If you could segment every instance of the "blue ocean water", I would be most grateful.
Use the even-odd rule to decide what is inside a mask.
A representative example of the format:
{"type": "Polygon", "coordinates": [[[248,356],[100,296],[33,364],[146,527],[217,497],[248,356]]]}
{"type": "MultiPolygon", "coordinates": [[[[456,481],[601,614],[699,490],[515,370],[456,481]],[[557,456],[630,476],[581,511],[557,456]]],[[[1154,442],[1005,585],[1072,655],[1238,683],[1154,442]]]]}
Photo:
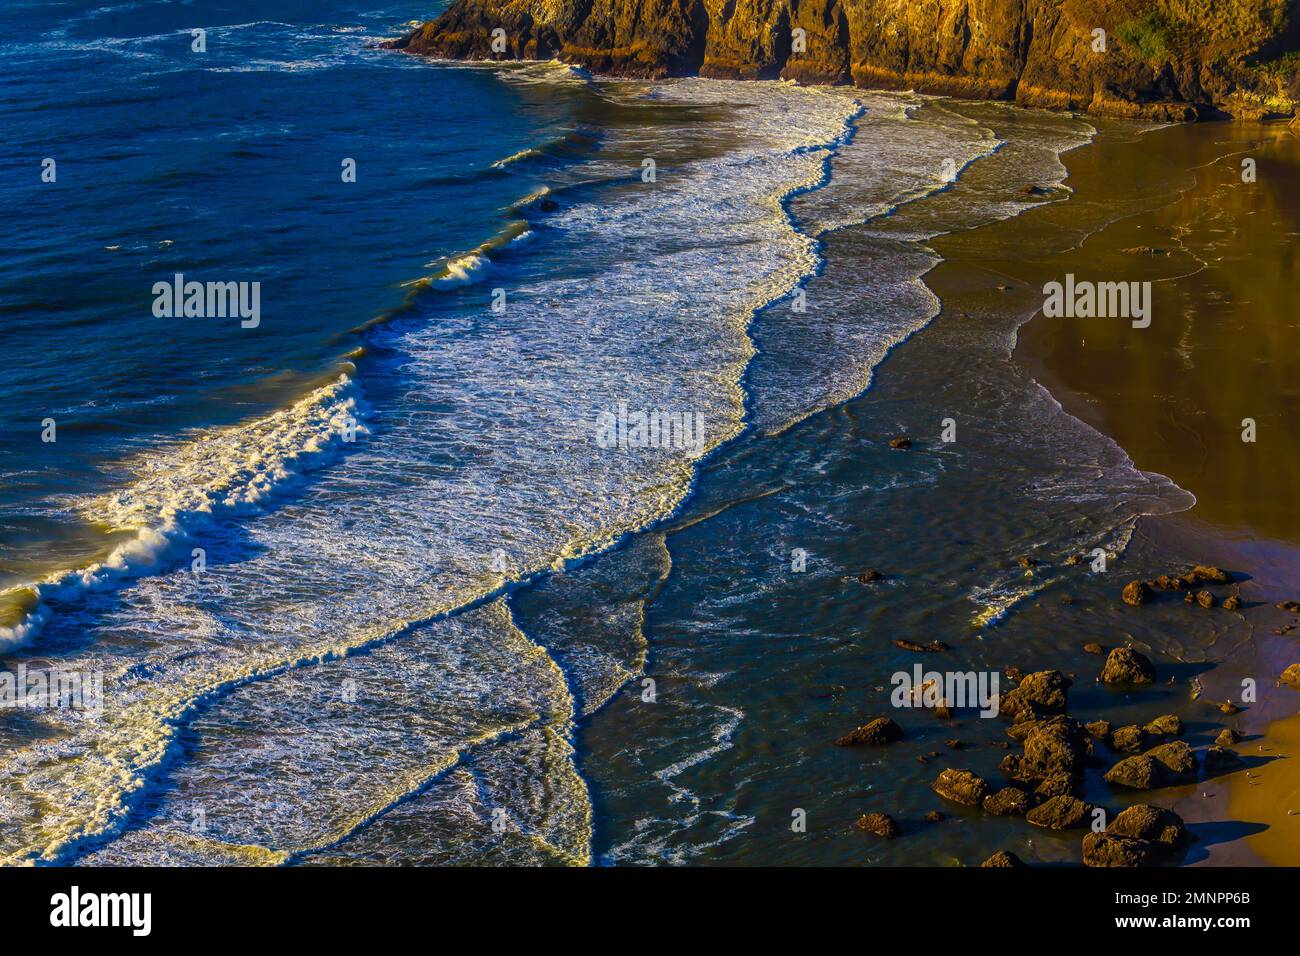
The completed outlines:
{"type": "Polygon", "coordinates": [[[7,210],[0,278],[3,348],[10,361],[0,385],[1,584],[29,576],[33,540],[40,540],[43,562],[71,566],[94,555],[100,543],[74,520],[61,520],[51,502],[99,487],[104,463],[198,427],[234,422],[276,408],[338,374],[347,355],[363,343],[352,330],[404,303],[406,283],[436,271],[438,261],[475,248],[507,225],[509,205],[531,191],[527,170],[502,175],[491,163],[572,129],[577,103],[562,90],[503,84],[490,71],[440,70],[436,82],[427,64],[368,48],[368,42],[397,34],[415,11],[397,6],[361,9],[342,3],[146,3],[6,3],[0,109],[6,118],[0,201],[7,210]],[[262,324],[255,330],[230,321],[154,317],[152,286],[178,273],[192,280],[261,282],[262,324]],[[58,443],[32,442],[47,417],[57,421],[58,443]],[[206,53],[193,52],[193,27],[206,29],[206,53]],[[343,182],[343,160],[356,160],[356,182],[343,182]],[[54,160],[55,182],[41,181],[44,159],[54,160]]]}

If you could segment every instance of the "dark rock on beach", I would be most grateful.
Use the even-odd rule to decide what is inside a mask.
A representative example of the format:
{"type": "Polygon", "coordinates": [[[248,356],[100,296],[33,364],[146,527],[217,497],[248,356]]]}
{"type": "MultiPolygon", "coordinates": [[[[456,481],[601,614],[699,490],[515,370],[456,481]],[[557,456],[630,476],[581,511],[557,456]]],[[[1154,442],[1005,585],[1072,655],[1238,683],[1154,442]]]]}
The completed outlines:
{"type": "Polygon", "coordinates": [[[1112,727],[1109,721],[1102,719],[1085,724],[1085,729],[1090,736],[1095,739],[1104,741],[1111,737],[1112,733],[1112,727]]]}
{"type": "Polygon", "coordinates": [[[989,795],[984,798],[981,805],[982,809],[989,814],[999,816],[1016,814],[1023,815],[1031,808],[1032,803],[1028,794],[1019,788],[1015,787],[1006,787],[994,793],[989,795]]]}
{"type": "Polygon", "coordinates": [[[904,736],[901,729],[891,718],[881,717],[873,720],[840,737],[835,742],[837,746],[857,746],[868,745],[875,746],[887,744],[900,740],[904,736]]]}
{"type": "Polygon", "coordinates": [[[1070,795],[1059,795],[1051,798],[1026,814],[1026,820],[1034,825],[1055,830],[1071,829],[1086,824],[1093,810],[1092,806],[1070,795]]]}
{"type": "Polygon", "coordinates": [[[895,639],[893,643],[901,649],[921,653],[937,653],[946,651],[950,649],[948,645],[941,641],[935,640],[923,645],[904,639],[895,639]]]}
{"type": "Polygon", "coordinates": [[[863,584],[876,582],[882,579],[883,575],[878,570],[870,569],[857,576],[856,580],[863,584]]]}
{"type": "Polygon", "coordinates": [[[1083,838],[1083,864],[1089,867],[1140,867],[1154,864],[1161,855],[1157,846],[1149,841],[1133,839],[1114,835],[1104,832],[1090,832],[1083,838]]]}
{"type": "Polygon", "coordinates": [[[862,815],[856,822],[857,828],[887,839],[894,839],[898,834],[898,828],[896,823],[889,815],[877,812],[862,815]]]}
{"type": "Polygon", "coordinates": [[[1196,756],[1185,742],[1175,741],[1154,747],[1143,754],[1127,757],[1115,764],[1105,775],[1106,782],[1132,789],[1147,789],[1196,782],[1196,756]]]}
{"type": "Polygon", "coordinates": [[[1098,643],[1093,642],[1084,645],[1083,650],[1087,653],[1100,656],[1105,652],[1103,646],[1098,643]]]}
{"type": "Polygon", "coordinates": [[[1125,809],[1114,818],[1106,828],[1106,832],[1117,836],[1154,841],[1170,846],[1179,846],[1187,842],[1188,836],[1183,820],[1174,812],[1148,804],[1135,804],[1125,809]]]}
{"type": "Polygon", "coordinates": [[[1109,743],[1112,750],[1121,753],[1141,753],[1146,747],[1148,742],[1147,737],[1143,729],[1135,725],[1128,725],[1117,729],[1112,733],[1109,743]]]}
{"type": "Polygon", "coordinates": [[[1157,677],[1154,665],[1145,655],[1126,647],[1119,647],[1112,650],[1108,656],[1101,674],[1101,682],[1106,683],[1139,684],[1153,683],[1157,677]]]}
{"type": "Polygon", "coordinates": [[[967,770],[947,769],[942,771],[932,785],[932,789],[942,797],[957,803],[969,806],[979,806],[988,792],[988,785],[983,779],[967,770]]]}
{"type": "Polygon", "coordinates": [[[1123,603],[1133,606],[1140,606],[1151,600],[1154,594],[1149,584],[1142,580],[1134,580],[1127,584],[1123,589],[1121,596],[1123,603]]]}
{"type": "Polygon", "coordinates": [[[1203,757],[1205,770],[1209,773],[1237,769],[1243,766],[1243,760],[1235,751],[1217,745],[1208,747],[1203,757]]]}
{"type": "Polygon", "coordinates": [[[1060,776],[1073,777],[1082,775],[1086,767],[1089,749],[1087,734],[1081,724],[1071,718],[1060,717],[1036,723],[1025,738],[1022,755],[1009,755],[1004,765],[1015,756],[1013,777],[1027,782],[1037,783],[1050,777],[1060,776]]]}
{"type": "Polygon", "coordinates": [[[998,851],[980,864],[981,868],[1019,868],[1027,866],[1016,855],[1008,851],[998,851]]]}
{"type": "Polygon", "coordinates": [[[912,446],[912,441],[909,437],[900,436],[891,439],[889,443],[891,449],[898,450],[909,450],[912,446]]]}
{"type": "Polygon", "coordinates": [[[1066,774],[1055,774],[1042,780],[1034,790],[1034,796],[1040,800],[1047,800],[1059,796],[1083,796],[1084,782],[1082,776],[1073,776],[1066,774]]]}
{"type": "Polygon", "coordinates": [[[1188,842],[1189,836],[1181,818],[1171,811],[1145,804],[1137,804],[1126,809],[1116,816],[1102,833],[1089,833],[1083,839],[1083,861],[1086,866],[1099,867],[1132,867],[1153,865],[1169,858],[1188,842]]]}
{"type": "Polygon", "coordinates": [[[1225,728],[1220,731],[1215,740],[1215,745],[1221,747],[1230,747],[1239,743],[1241,738],[1237,731],[1231,728],[1225,728]]]}
{"type": "Polygon", "coordinates": [[[1002,696],[1000,703],[1000,713],[1016,719],[1059,714],[1063,714],[1068,706],[1068,692],[1073,683],[1058,670],[1048,670],[1025,675],[1016,687],[1002,696]]]}
{"type": "Polygon", "coordinates": [[[1181,576],[1182,580],[1187,588],[1193,588],[1208,584],[1218,585],[1231,583],[1233,577],[1227,572],[1213,566],[1196,565],[1192,570],[1181,576]]]}
{"type": "Polygon", "coordinates": [[[1143,732],[1153,736],[1181,737],[1184,732],[1184,726],[1180,718],[1175,715],[1163,715],[1154,719],[1143,727],[1143,732]]]}

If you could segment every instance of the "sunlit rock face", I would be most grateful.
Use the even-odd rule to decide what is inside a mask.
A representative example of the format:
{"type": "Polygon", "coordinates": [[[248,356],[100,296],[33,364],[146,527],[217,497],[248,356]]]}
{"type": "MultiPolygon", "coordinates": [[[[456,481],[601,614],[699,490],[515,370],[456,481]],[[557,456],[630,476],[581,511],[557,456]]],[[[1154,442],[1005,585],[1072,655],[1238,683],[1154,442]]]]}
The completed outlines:
{"type": "Polygon", "coordinates": [[[805,82],[902,89],[963,97],[1013,100],[1022,105],[1156,119],[1178,119],[1226,114],[1253,118],[1293,114],[1300,89],[1295,51],[1300,50],[1299,0],[1227,0],[1211,5],[1189,0],[706,0],[457,0],[443,15],[389,45],[411,52],[460,59],[559,59],[603,73],[647,77],[695,74],[724,78],[786,78],[805,82]]]}

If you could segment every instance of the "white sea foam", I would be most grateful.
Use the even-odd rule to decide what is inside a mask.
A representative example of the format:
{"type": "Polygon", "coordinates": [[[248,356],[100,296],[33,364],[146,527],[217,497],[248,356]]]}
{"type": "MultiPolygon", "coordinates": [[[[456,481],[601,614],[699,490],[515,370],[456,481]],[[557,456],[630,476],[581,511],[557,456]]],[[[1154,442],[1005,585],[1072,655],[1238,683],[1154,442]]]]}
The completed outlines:
{"type": "MultiPolygon", "coordinates": [[[[105,672],[108,704],[96,727],[62,724],[56,736],[17,754],[4,770],[0,789],[37,812],[0,831],[0,860],[66,860],[129,830],[131,807],[172,766],[176,728],[237,693],[255,696],[263,683],[412,636],[411,623],[459,612],[509,583],[601,549],[671,512],[689,491],[696,464],[675,448],[608,454],[592,440],[593,412],[622,400],[649,408],[692,408],[710,422],[707,448],[734,436],[745,422],[741,377],[753,350],[746,331],[755,309],[789,291],[818,265],[815,243],[793,229],[783,203],[791,193],[823,183],[829,151],[845,134],[856,105],[844,97],[780,84],[751,84],[738,105],[728,84],[704,80],[667,83],[657,89],[664,105],[717,105],[720,122],[691,122],[708,158],[663,164],[657,183],[575,197],[548,220],[547,239],[583,268],[578,275],[540,275],[512,288],[510,308],[500,315],[473,310],[421,322],[420,291],[400,322],[373,331],[398,389],[368,420],[375,432],[293,498],[249,521],[209,523],[195,534],[189,516],[258,506],[283,476],[268,463],[238,481],[167,477],[230,455],[206,455],[199,444],[176,459],[148,458],[132,492],[103,499],[96,508],[114,527],[165,529],[149,518],[179,494],[178,523],[215,557],[204,575],[162,568],[81,611],[70,601],[46,627],[50,640],[79,641],[65,663],[105,672]]],[[[558,730],[528,723],[520,742],[492,748],[492,770],[475,769],[519,820],[534,818],[533,768],[565,750],[558,730]]],[[[405,704],[441,723],[447,741],[473,741],[473,708],[419,694],[405,704]]],[[[584,814],[574,802],[546,833],[530,824],[518,831],[529,846],[581,859],[571,835],[584,814]]],[[[452,685],[468,673],[500,692],[503,668],[468,648],[463,659],[443,664],[452,685]]],[[[269,852],[321,843],[295,839],[292,819],[272,817],[254,842],[269,852]]],[[[681,130],[648,127],[612,133],[611,150],[640,148],[649,129],[662,138],[665,156],[681,130]]],[[[275,427],[243,426],[231,450],[277,447],[275,427]]],[[[590,653],[586,665],[636,672],[636,657],[590,653]]],[[[278,709],[268,719],[301,735],[301,711],[278,709]]],[[[592,672],[585,680],[593,703],[611,693],[606,677],[592,672]]],[[[247,840],[232,833],[218,842],[227,853],[247,840]]],[[[402,790],[442,787],[417,775],[402,790]]],[[[613,172],[595,161],[587,173],[598,180],[613,172]]]]}
{"type": "Polygon", "coordinates": [[[294,483],[303,472],[319,466],[338,448],[346,432],[364,434],[364,405],[352,380],[344,378],[317,389],[289,407],[243,425],[201,433],[166,449],[155,449],[124,465],[131,478],[125,488],[75,504],[85,518],[109,531],[131,535],[99,561],[84,567],[56,572],[39,581],[0,593],[0,605],[31,605],[19,621],[0,628],[0,649],[11,650],[33,640],[49,617],[47,600],[72,601],[82,592],[111,586],[124,579],[157,570],[176,544],[187,540],[217,517],[256,511],[272,496],[294,483]]]}

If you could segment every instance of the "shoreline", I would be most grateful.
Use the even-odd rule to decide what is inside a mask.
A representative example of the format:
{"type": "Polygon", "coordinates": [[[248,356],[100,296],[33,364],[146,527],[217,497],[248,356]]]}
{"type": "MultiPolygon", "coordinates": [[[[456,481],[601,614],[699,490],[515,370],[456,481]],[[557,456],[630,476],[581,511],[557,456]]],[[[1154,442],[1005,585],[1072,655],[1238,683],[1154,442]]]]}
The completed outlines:
{"type": "MultiPolygon", "coordinates": [[[[1240,614],[1254,651],[1247,661],[1231,654],[1203,675],[1205,701],[1237,698],[1243,678],[1253,678],[1258,685],[1259,702],[1244,707],[1236,722],[1244,738],[1237,750],[1265,758],[1294,751],[1300,739],[1297,703],[1285,688],[1274,692],[1275,676],[1297,658],[1294,640],[1274,632],[1293,617],[1272,607],[1277,602],[1295,599],[1300,575],[1300,540],[1270,534],[1266,519],[1255,522],[1226,520],[1220,496],[1202,495],[1198,488],[1213,482],[1217,456],[1208,453],[1198,466],[1188,464],[1186,475],[1171,473],[1161,453],[1132,440],[1114,423],[1133,410],[1130,395],[1080,386],[1080,369],[1064,353],[1065,332],[1047,327],[1053,323],[1039,312],[1021,327],[1014,354],[1030,374],[1071,414],[1108,436],[1128,453],[1137,467],[1166,474],[1199,498],[1188,511],[1140,518],[1135,534],[1148,539],[1158,553],[1183,554],[1198,562],[1224,567],[1234,573],[1243,605],[1240,614]]],[[[1189,865],[1300,865],[1300,823],[1291,811],[1300,806],[1300,770],[1283,760],[1214,778],[1214,786],[1203,780],[1196,792],[1177,800],[1172,808],[1190,823],[1236,823],[1234,834],[1206,848],[1208,856],[1189,865]]],[[[1086,239],[1098,261],[1108,261],[1141,229],[1151,234],[1162,214],[1206,202],[1206,176],[1197,171],[1196,181],[1158,210],[1117,219],[1086,239]]],[[[1266,133],[1267,127],[1251,131],[1236,125],[1223,130],[1232,139],[1253,140],[1242,133],[1266,133]]],[[[1202,428],[1198,443],[1186,446],[1189,454],[1216,440],[1202,428]]],[[[1194,345],[1185,359],[1190,369],[1200,357],[1194,345]]],[[[1279,470],[1286,470],[1286,452],[1273,459],[1279,470]]],[[[1211,346],[1205,348],[1211,366],[1215,357],[1211,346]]],[[[1178,401],[1181,395],[1153,399],[1178,401]]]]}

